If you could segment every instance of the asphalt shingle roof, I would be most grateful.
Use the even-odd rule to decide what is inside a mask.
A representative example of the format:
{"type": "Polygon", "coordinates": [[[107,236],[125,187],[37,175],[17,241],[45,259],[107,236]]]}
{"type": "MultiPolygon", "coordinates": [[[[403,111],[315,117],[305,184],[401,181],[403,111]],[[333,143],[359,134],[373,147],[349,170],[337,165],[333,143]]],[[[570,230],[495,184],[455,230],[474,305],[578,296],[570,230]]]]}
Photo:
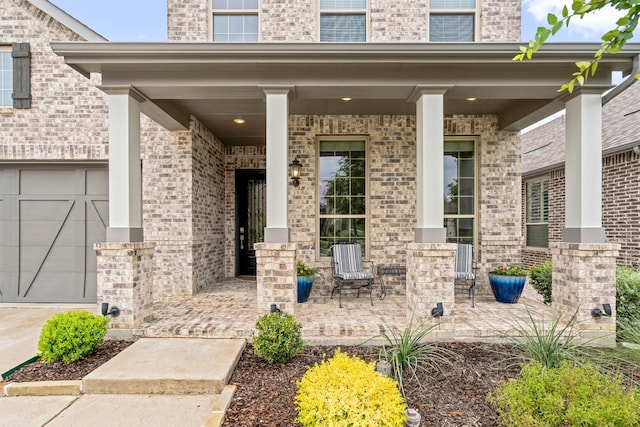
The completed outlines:
{"type": "MultiPolygon", "coordinates": [[[[603,150],[606,150],[632,143],[640,140],[640,82],[637,82],[605,105],[603,109],[603,150]]],[[[532,173],[536,171],[565,161],[565,115],[558,118],[527,132],[522,134],[522,166],[524,174],[532,173]]]]}

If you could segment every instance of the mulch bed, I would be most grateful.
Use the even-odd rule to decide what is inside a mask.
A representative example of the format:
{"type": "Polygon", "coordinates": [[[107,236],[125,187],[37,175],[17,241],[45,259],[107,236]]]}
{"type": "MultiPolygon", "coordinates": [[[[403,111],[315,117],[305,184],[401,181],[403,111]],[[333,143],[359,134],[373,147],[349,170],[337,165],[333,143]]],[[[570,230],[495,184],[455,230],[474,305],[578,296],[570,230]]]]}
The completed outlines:
{"type": "MultiPolygon", "coordinates": [[[[510,347],[502,345],[493,345],[470,343],[439,344],[455,353],[451,366],[444,365],[441,369],[419,374],[419,383],[405,380],[405,389],[409,407],[416,408],[422,417],[421,426],[500,426],[499,418],[494,409],[486,403],[486,395],[499,381],[514,378],[518,375],[519,369],[508,356],[510,347]]],[[[294,398],[297,391],[296,384],[309,367],[333,355],[338,346],[307,346],[304,351],[285,364],[276,363],[270,364],[253,354],[253,348],[247,345],[229,383],[238,385],[233,401],[226,415],[224,426],[262,427],[271,426],[297,426],[294,398]]],[[[125,341],[105,341],[94,353],[78,361],[69,364],[55,363],[45,365],[39,362],[26,366],[10,376],[7,381],[14,382],[61,380],[79,380],[131,344],[125,341]]],[[[377,347],[340,346],[342,352],[351,355],[356,355],[368,361],[377,361],[377,347]]]]}
{"type": "Polygon", "coordinates": [[[85,376],[129,346],[133,343],[126,341],[106,340],[98,347],[95,352],[77,361],[70,363],[55,362],[48,364],[44,364],[39,360],[20,369],[8,377],[5,381],[10,382],[54,381],[71,380],[80,380],[85,376]]]}
{"type": "MultiPolygon", "coordinates": [[[[422,417],[422,426],[500,426],[498,414],[486,403],[486,394],[494,388],[498,381],[514,378],[518,375],[519,369],[508,356],[509,346],[461,343],[450,343],[440,345],[456,353],[452,366],[444,366],[441,371],[419,374],[419,383],[405,381],[405,389],[409,407],[417,408],[422,417]]],[[[337,346],[318,346],[306,347],[303,353],[284,364],[269,364],[254,354],[252,346],[247,346],[229,383],[238,385],[233,402],[226,414],[224,426],[295,426],[300,424],[295,421],[297,415],[293,401],[297,391],[296,383],[310,366],[326,357],[332,357],[337,346]]],[[[367,361],[376,361],[378,349],[374,347],[361,347],[341,346],[341,352],[351,355],[357,355],[367,361]]]]}

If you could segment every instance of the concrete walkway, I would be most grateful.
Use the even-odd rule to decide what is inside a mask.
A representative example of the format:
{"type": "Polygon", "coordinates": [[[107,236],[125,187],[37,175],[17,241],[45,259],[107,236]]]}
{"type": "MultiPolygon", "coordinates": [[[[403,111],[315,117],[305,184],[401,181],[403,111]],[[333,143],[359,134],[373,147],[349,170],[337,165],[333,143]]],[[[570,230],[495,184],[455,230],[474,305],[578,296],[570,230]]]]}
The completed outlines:
{"type": "MultiPolygon", "coordinates": [[[[163,425],[216,427],[221,425],[225,411],[231,402],[235,388],[227,384],[244,348],[246,341],[242,339],[157,338],[139,340],[80,381],[21,383],[5,384],[0,395],[0,427],[67,426],[87,426],[106,425],[118,427],[131,426],[149,427],[163,425]]],[[[3,373],[36,355],[38,335],[45,321],[55,313],[79,307],[12,308],[0,306],[0,364],[3,373]]]]}

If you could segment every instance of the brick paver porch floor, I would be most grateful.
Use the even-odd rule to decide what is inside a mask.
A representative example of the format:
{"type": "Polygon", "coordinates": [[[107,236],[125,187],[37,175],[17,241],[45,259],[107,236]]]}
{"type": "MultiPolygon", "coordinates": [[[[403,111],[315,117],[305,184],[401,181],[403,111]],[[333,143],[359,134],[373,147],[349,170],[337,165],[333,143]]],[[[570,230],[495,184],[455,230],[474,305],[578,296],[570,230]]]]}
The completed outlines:
{"type": "MultiPolygon", "coordinates": [[[[249,338],[258,317],[256,306],[256,285],[254,281],[231,279],[217,284],[194,296],[177,296],[154,304],[154,320],[136,330],[136,335],[148,337],[172,337],[249,338]]],[[[380,288],[374,289],[374,306],[370,305],[368,295],[343,294],[343,309],[338,307],[337,297],[332,300],[325,294],[331,290],[329,284],[315,285],[308,302],[296,305],[295,317],[302,325],[303,338],[310,344],[359,344],[391,328],[403,330],[408,324],[404,295],[388,295],[383,301],[375,297],[380,288]]],[[[497,303],[492,297],[476,296],[476,308],[471,308],[471,304],[466,295],[457,295],[453,320],[455,328],[454,341],[499,342],[504,333],[513,333],[514,321],[529,322],[529,313],[538,322],[544,321],[547,325],[553,319],[552,308],[534,301],[522,299],[516,304],[497,303]]]]}

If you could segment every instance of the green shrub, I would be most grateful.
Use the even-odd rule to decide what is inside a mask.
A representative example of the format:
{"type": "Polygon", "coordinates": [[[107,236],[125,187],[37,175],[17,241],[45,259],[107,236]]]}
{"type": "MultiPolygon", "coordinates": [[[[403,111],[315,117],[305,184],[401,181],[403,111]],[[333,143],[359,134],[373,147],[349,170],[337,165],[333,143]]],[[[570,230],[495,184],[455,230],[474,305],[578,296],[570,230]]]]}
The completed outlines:
{"type": "Polygon", "coordinates": [[[617,330],[618,336],[621,341],[640,345],[640,314],[636,314],[626,317],[621,317],[617,318],[617,330]]]}
{"type": "Polygon", "coordinates": [[[540,264],[532,266],[529,271],[530,273],[530,283],[534,288],[543,298],[545,304],[551,304],[552,300],[552,261],[547,261],[540,264]]]}
{"type": "Polygon", "coordinates": [[[71,311],[57,314],[47,321],[43,327],[39,338],[38,349],[43,363],[60,361],[68,363],[78,360],[92,353],[102,342],[107,330],[108,318],[83,311],[71,311]]]}
{"type": "Polygon", "coordinates": [[[298,383],[298,391],[295,401],[298,412],[298,421],[304,426],[335,426],[369,427],[378,426],[384,427],[403,426],[406,419],[405,413],[406,405],[398,389],[396,381],[378,374],[375,369],[375,363],[368,363],[356,357],[351,357],[337,350],[334,357],[310,368],[298,383]]]}
{"type": "Polygon", "coordinates": [[[488,395],[488,401],[496,407],[503,424],[507,426],[635,426],[640,425],[640,390],[636,388],[625,388],[618,378],[612,378],[602,375],[592,365],[576,366],[564,361],[559,368],[548,369],[537,363],[525,365],[520,378],[515,381],[504,381],[498,384],[496,390],[488,395]]]}
{"type": "MultiPolygon", "coordinates": [[[[618,267],[616,270],[616,313],[618,321],[626,319],[631,320],[635,313],[640,313],[640,272],[634,269],[627,267],[618,267]]],[[[621,326],[619,321],[618,326],[621,326]]]]}
{"type": "Polygon", "coordinates": [[[271,313],[261,316],[257,321],[253,339],[254,353],[270,363],[277,362],[285,362],[295,355],[301,352],[304,347],[304,342],[301,337],[301,325],[290,313],[271,313]]]}

